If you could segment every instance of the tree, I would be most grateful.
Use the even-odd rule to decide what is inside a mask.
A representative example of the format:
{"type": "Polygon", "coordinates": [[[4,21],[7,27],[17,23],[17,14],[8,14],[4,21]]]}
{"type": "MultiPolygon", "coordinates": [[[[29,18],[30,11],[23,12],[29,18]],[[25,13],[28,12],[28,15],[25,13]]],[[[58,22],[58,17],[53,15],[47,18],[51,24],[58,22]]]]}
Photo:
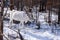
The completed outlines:
{"type": "Polygon", "coordinates": [[[40,3],[40,10],[38,11],[46,11],[46,8],[47,0],[41,0],[40,3]]]}
{"type": "Polygon", "coordinates": [[[21,0],[21,11],[23,11],[23,0],[21,0]]]}
{"type": "Polygon", "coordinates": [[[10,10],[14,9],[14,0],[10,0],[10,10]]]}
{"type": "Polygon", "coordinates": [[[58,25],[60,22],[60,4],[59,6],[58,17],[58,25]]]}
{"type": "Polygon", "coordinates": [[[3,40],[3,36],[1,34],[3,34],[3,0],[0,0],[0,36],[0,40],[3,40]]]}

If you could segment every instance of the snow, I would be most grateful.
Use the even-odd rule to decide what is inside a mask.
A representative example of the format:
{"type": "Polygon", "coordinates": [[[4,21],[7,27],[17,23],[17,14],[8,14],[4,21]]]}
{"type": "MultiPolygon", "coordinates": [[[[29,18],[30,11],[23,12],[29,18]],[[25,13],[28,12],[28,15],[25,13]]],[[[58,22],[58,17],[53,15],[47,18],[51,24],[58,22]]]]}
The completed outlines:
{"type": "MultiPolygon", "coordinates": [[[[28,26],[25,26],[24,24],[23,25],[24,25],[24,28],[21,29],[22,26],[21,24],[14,24],[13,22],[12,27],[11,29],[8,27],[9,26],[9,21],[7,20],[7,21],[4,20],[3,22],[4,24],[3,25],[5,27],[3,28],[3,32],[4,34],[9,40],[21,40],[19,38],[13,38],[13,37],[17,37],[18,36],[18,33],[17,32],[19,32],[17,30],[20,29],[20,32],[24,39],[24,40],[60,40],[60,33],[59,30],[55,30],[54,28],[53,31],[57,33],[52,33],[52,28],[56,27],[54,25],[49,26],[49,24],[46,22],[46,20],[43,18],[48,17],[48,13],[41,13],[41,12],[39,14],[38,20],[40,22],[41,25],[40,25],[41,29],[37,30],[37,29],[35,29],[37,26],[35,24],[32,24],[30,26],[28,25],[28,26]],[[10,35],[9,37],[8,35],[10,35]],[[16,30],[14,31],[14,30],[16,30]],[[16,31],[17,31],[17,32],[16,31]]],[[[24,11],[16,11],[16,10],[10,11],[9,9],[7,13],[10,15],[10,20],[16,19],[15,20],[17,20],[22,22],[22,21],[26,21],[26,22],[31,19],[28,18],[27,14],[24,11]],[[13,14],[12,14],[13,13],[13,14]]],[[[51,17],[52,18],[52,22],[58,19],[57,18],[59,16],[52,14],[52,17],[51,17]]],[[[34,19],[37,19],[35,18],[36,17],[36,14],[33,14],[34,17],[34,19]]],[[[57,27],[60,29],[58,24],[57,24],[57,27]]],[[[7,40],[4,38],[4,40],[7,40]]],[[[33,12],[34,13],[34,12],[33,12]]],[[[48,19],[48,18],[47,19],[48,19]]]]}
{"type": "Polygon", "coordinates": [[[51,18],[52,21],[56,21],[57,23],[58,19],[58,16],[53,14],[51,18]]]}
{"type": "MultiPolygon", "coordinates": [[[[45,29],[41,29],[39,30],[28,27],[25,27],[25,29],[21,29],[20,34],[21,32],[21,34],[24,38],[26,40],[60,40],[60,36],[58,35],[54,35],[56,34],[52,33],[50,29],[46,29],[45,31],[45,29]]],[[[4,27],[4,31],[5,35],[11,34],[9,35],[14,35],[14,37],[18,35],[17,34],[15,31],[12,31],[16,28],[10,29],[8,27],[4,27]]],[[[19,38],[14,39],[13,37],[14,40],[19,40],[19,38]]],[[[6,26],[6,25],[5,24],[5,26],[6,26]]],[[[17,26],[16,25],[16,27],[17,27],[17,26]]],[[[59,33],[59,32],[58,31],[58,33],[59,33]]],[[[12,40],[12,39],[11,38],[11,40],[12,40]]]]}
{"type": "MultiPolygon", "coordinates": [[[[52,40],[60,40],[60,36],[58,36],[48,31],[43,32],[40,30],[40,32],[35,31],[34,29],[27,28],[27,29],[22,29],[20,33],[22,34],[23,37],[24,37],[24,39],[27,39],[27,40],[51,40],[52,39],[52,40]],[[28,29],[28,30],[27,30],[28,29]]],[[[9,33],[11,35],[13,34],[14,36],[17,36],[17,33],[10,29],[6,27],[4,27],[4,30],[5,32],[4,33],[6,33],[5,35],[9,33]],[[6,31],[8,31],[6,32],[6,31]],[[15,34],[15,35],[14,34],[15,34]]]]}

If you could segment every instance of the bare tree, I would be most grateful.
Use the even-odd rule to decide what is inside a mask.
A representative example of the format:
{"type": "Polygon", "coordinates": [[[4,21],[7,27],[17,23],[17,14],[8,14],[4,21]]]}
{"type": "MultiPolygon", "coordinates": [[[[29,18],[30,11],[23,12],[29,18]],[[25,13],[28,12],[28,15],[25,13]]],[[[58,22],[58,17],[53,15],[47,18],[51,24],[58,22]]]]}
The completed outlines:
{"type": "MultiPolygon", "coordinates": [[[[3,0],[0,0],[0,34],[4,34],[3,33],[3,0]]],[[[1,35],[0,36],[0,40],[3,40],[3,36],[1,35]]]]}
{"type": "Polygon", "coordinates": [[[24,8],[23,4],[23,0],[21,0],[21,11],[23,11],[23,6],[24,8]]]}
{"type": "Polygon", "coordinates": [[[60,22],[60,6],[59,6],[58,17],[58,25],[60,22]]]}
{"type": "Polygon", "coordinates": [[[10,8],[11,10],[14,9],[14,0],[10,0],[10,8]]]}

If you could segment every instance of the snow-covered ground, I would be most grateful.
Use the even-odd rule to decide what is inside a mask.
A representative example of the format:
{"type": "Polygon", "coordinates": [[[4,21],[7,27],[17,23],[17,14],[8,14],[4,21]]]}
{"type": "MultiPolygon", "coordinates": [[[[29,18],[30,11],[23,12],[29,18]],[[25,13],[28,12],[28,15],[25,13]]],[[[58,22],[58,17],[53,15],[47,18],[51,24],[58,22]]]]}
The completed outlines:
{"type": "MultiPolygon", "coordinates": [[[[24,40],[60,40],[59,36],[60,37],[60,28],[58,24],[56,24],[57,25],[56,28],[55,28],[55,25],[51,25],[50,27],[49,24],[46,22],[46,20],[44,19],[46,17],[46,19],[48,19],[48,13],[42,13],[42,12],[38,12],[39,14],[38,20],[40,22],[41,25],[40,25],[41,29],[38,30],[38,29],[35,29],[37,27],[35,24],[33,25],[32,23],[31,25],[24,26],[24,28],[20,29],[20,32],[24,39],[24,40]],[[54,31],[53,33],[52,31],[54,31]],[[55,29],[54,29],[55,28],[55,29]]],[[[19,36],[19,37],[17,32],[19,32],[17,31],[18,29],[23,26],[21,24],[19,25],[19,24],[14,24],[12,25],[12,28],[9,28],[9,20],[5,20],[3,21],[4,24],[3,25],[5,27],[3,28],[3,32],[4,34],[9,40],[20,40],[19,36]],[[14,30],[16,30],[14,31],[14,30]],[[16,32],[17,31],[17,32],[16,32]],[[18,36],[18,37],[17,37],[18,36]]],[[[51,19],[53,23],[53,21],[54,21],[59,19],[56,18],[59,16],[52,14],[51,19]]],[[[10,10],[8,10],[8,14],[7,15],[11,15],[9,14],[10,12],[9,12],[10,10]]],[[[35,14],[33,14],[35,18],[36,16],[35,14]]],[[[4,36],[4,40],[6,40],[4,36]]]]}
{"type": "MultiPolygon", "coordinates": [[[[60,40],[60,35],[58,35],[54,33],[52,33],[50,29],[41,29],[39,30],[27,27],[26,26],[23,30],[22,28],[20,32],[21,34],[25,40],[60,40]]],[[[14,39],[13,37],[16,37],[18,34],[14,31],[13,30],[15,29],[9,29],[8,27],[4,27],[4,34],[8,36],[8,34],[14,36],[12,37],[7,37],[11,39],[9,40],[19,40],[19,38],[17,39],[18,38],[14,39]]],[[[16,27],[17,27],[17,26],[16,25],[16,27]]],[[[59,31],[58,32],[59,34],[59,31]]]]}

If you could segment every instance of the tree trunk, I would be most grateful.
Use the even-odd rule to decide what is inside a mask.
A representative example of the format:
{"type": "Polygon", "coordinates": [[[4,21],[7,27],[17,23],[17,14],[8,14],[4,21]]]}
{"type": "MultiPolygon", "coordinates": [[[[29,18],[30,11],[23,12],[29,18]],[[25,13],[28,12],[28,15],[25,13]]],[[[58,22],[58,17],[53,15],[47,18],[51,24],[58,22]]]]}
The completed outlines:
{"type": "Polygon", "coordinates": [[[10,0],[10,10],[14,9],[14,0],[10,0]]]}
{"type": "Polygon", "coordinates": [[[23,0],[21,0],[21,11],[23,11],[23,0]]]}
{"type": "Polygon", "coordinates": [[[48,20],[49,26],[51,22],[51,16],[50,9],[49,9],[48,20]]]}
{"type": "MultiPolygon", "coordinates": [[[[2,16],[1,16],[0,17],[0,40],[3,40],[3,36],[1,35],[3,32],[3,23],[2,16]]],[[[1,14],[0,12],[0,16],[1,14]]]]}
{"type": "Polygon", "coordinates": [[[17,0],[16,3],[17,10],[19,10],[19,2],[21,1],[17,0]]]}
{"type": "Polygon", "coordinates": [[[42,4],[40,0],[40,3],[39,12],[41,12],[41,6],[42,8],[41,4],[42,4]]]}
{"type": "Polygon", "coordinates": [[[60,7],[59,7],[58,18],[58,25],[60,22],[60,7]]]}
{"type": "Polygon", "coordinates": [[[3,34],[3,0],[0,0],[1,4],[0,3],[0,40],[3,40],[3,36],[1,34],[3,34]]]}

